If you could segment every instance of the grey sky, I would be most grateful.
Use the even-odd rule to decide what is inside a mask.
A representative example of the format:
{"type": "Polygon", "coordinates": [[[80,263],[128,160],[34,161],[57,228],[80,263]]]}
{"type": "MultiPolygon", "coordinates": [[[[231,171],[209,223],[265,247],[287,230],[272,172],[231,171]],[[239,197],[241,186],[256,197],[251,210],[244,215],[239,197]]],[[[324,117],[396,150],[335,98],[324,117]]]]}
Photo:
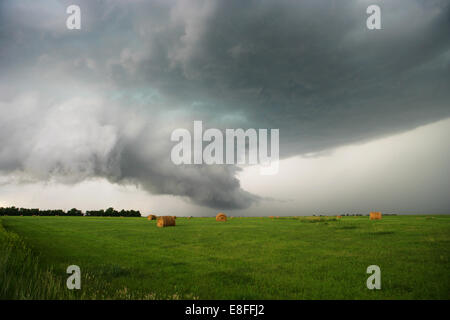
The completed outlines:
{"type": "MultiPolygon", "coordinates": [[[[252,182],[259,180],[232,166],[174,166],[170,160],[170,132],[177,127],[192,128],[192,120],[202,120],[206,126],[220,128],[280,128],[280,152],[283,159],[307,155],[315,161],[343,146],[365,143],[399,134],[450,117],[450,8],[447,1],[398,0],[394,1],[196,1],[74,1],[2,1],[0,9],[0,171],[3,181],[0,189],[13,188],[26,193],[25,184],[52,182],[69,186],[96,178],[123,185],[136,185],[150,194],[177,196],[192,210],[209,208],[252,212],[267,204],[268,193],[253,187],[252,182]],[[365,24],[367,5],[379,2],[382,9],[382,30],[368,31],[365,24]],[[66,9],[69,4],[79,4],[82,11],[82,31],[72,31],[65,28],[66,9]]],[[[409,196],[394,183],[385,186],[393,198],[388,205],[398,211],[409,211],[414,198],[436,203],[435,213],[450,209],[442,195],[448,194],[449,175],[433,172],[449,172],[449,162],[442,162],[430,169],[427,160],[419,163],[431,178],[427,190],[412,188],[409,196]]],[[[281,183],[273,192],[273,198],[284,199],[283,194],[296,196],[281,183]]],[[[392,163],[399,161],[415,175],[420,168],[406,163],[408,157],[392,157],[392,163]]],[[[432,149],[434,157],[448,154],[448,144],[434,141],[441,149],[432,149]]],[[[375,201],[365,196],[355,204],[355,210],[365,209],[375,201]]],[[[403,176],[396,170],[386,170],[379,174],[387,180],[403,176]]],[[[396,150],[376,145],[373,150],[395,154],[396,150]]],[[[319,170],[322,179],[333,185],[327,170],[319,170]]],[[[361,187],[349,184],[346,188],[351,193],[361,187]]],[[[404,141],[414,147],[417,142],[412,138],[404,141]]],[[[280,177],[273,177],[273,185],[280,182],[280,177]]]]}

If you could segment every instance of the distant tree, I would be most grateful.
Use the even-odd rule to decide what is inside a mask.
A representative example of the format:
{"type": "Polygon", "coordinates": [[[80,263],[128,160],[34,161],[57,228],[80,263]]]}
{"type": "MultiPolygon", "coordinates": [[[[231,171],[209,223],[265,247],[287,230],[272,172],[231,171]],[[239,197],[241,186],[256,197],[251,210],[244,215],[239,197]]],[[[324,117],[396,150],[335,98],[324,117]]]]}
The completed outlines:
{"type": "Polygon", "coordinates": [[[114,216],[114,209],[111,207],[109,208],[105,211],[105,216],[114,216]]]}
{"type": "Polygon", "coordinates": [[[77,208],[73,208],[71,209],[67,212],[68,217],[69,216],[81,216],[83,215],[81,210],[75,209],[77,208]]]}

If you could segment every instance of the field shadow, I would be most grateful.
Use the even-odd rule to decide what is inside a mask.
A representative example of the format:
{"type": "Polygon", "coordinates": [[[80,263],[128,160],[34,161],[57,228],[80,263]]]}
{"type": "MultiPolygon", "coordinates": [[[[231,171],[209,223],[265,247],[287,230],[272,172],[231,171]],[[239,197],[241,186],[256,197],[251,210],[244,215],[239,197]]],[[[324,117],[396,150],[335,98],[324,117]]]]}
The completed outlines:
{"type": "Polygon", "coordinates": [[[346,226],[342,226],[338,227],[338,229],[347,230],[357,229],[359,227],[352,225],[348,225],[346,226]]]}
{"type": "Polygon", "coordinates": [[[369,234],[376,236],[391,235],[395,233],[394,231],[379,231],[377,232],[372,232],[369,234]]]}

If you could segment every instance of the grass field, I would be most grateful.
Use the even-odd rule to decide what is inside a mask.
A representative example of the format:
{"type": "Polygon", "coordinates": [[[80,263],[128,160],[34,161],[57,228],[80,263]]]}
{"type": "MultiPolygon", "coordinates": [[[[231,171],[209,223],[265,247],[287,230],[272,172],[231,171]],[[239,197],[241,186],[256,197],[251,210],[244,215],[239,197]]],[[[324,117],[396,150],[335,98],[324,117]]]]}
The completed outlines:
{"type": "Polygon", "coordinates": [[[156,228],[156,221],[149,221],[144,218],[70,217],[0,217],[0,241],[0,280],[2,284],[1,298],[69,299],[73,298],[94,299],[372,299],[450,299],[450,216],[387,216],[378,221],[369,221],[368,216],[312,219],[308,218],[236,218],[217,223],[213,218],[178,218],[176,227],[156,228]],[[82,277],[81,290],[68,290],[65,286],[67,265],[80,265],[82,277]],[[368,290],[366,268],[370,265],[378,265],[381,269],[382,290],[368,290]]]}

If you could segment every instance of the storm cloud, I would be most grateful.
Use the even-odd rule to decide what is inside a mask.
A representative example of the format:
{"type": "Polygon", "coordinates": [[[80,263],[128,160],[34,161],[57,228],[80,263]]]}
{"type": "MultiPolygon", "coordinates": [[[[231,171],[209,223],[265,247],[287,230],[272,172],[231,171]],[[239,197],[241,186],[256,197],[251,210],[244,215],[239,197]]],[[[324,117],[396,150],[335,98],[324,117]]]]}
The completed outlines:
{"type": "Polygon", "coordinates": [[[242,189],[236,175],[240,168],[235,166],[175,165],[170,161],[170,133],[176,128],[192,128],[192,120],[202,120],[207,127],[224,128],[280,128],[280,155],[284,158],[296,155],[309,155],[406,131],[450,116],[450,39],[450,8],[447,1],[264,1],[156,1],[44,1],[46,5],[38,5],[36,1],[3,1],[0,5],[0,173],[13,179],[26,182],[54,180],[71,184],[95,177],[104,177],[114,183],[135,184],[151,193],[181,196],[193,203],[214,208],[245,209],[261,198],[242,189]],[[66,6],[76,3],[82,8],[82,30],[66,30],[66,6]],[[367,5],[379,3],[382,9],[382,29],[373,31],[366,28],[367,5]]]}

